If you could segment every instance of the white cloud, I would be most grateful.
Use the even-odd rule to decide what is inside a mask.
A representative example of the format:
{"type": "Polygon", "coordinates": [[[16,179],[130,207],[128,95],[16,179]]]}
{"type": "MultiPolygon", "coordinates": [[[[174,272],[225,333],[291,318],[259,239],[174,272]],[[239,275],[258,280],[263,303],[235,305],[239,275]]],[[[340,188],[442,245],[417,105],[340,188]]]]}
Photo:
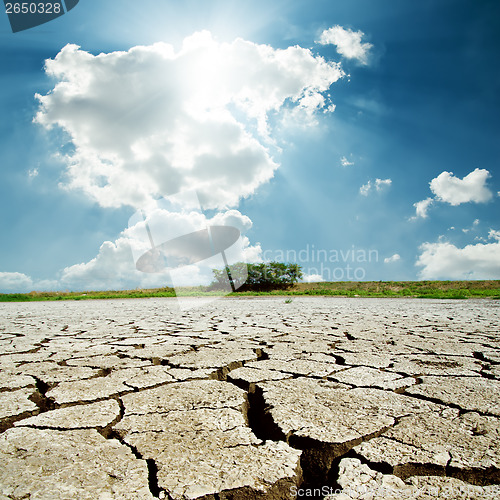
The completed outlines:
{"type": "MultiPolygon", "coordinates": [[[[200,262],[175,268],[170,267],[160,272],[152,273],[145,273],[136,269],[135,264],[142,255],[151,250],[150,240],[146,232],[146,223],[155,245],[158,246],[179,236],[203,229],[210,225],[222,225],[236,227],[243,233],[252,227],[251,220],[236,210],[230,210],[224,213],[220,213],[208,220],[204,214],[197,212],[172,212],[159,208],[150,212],[145,219],[136,220],[130,227],[123,231],[115,242],[106,241],[101,245],[98,255],[89,262],[74,265],[63,270],[60,282],[62,288],[98,290],[105,289],[127,289],[141,287],[208,285],[213,278],[212,269],[225,267],[221,255],[200,262]]],[[[261,260],[261,248],[259,244],[251,246],[247,236],[242,236],[241,240],[225,251],[227,259],[230,264],[238,261],[253,262],[261,260]]]]}
{"type": "Polygon", "coordinates": [[[457,177],[451,172],[444,171],[437,177],[430,182],[430,188],[438,200],[449,203],[454,206],[469,202],[482,203],[489,201],[492,197],[492,192],[486,187],[486,180],[490,177],[490,173],[486,170],[477,168],[462,179],[457,177]]]}
{"type": "Polygon", "coordinates": [[[410,220],[415,220],[418,218],[427,218],[428,216],[428,211],[431,205],[433,204],[434,200],[431,196],[426,199],[418,202],[413,204],[413,205],[416,209],[416,215],[410,218],[410,220]]]}
{"type": "Polygon", "coordinates": [[[388,187],[392,184],[392,180],[390,179],[378,179],[378,177],[375,181],[375,187],[377,191],[381,191],[384,187],[388,187]]]}
{"type": "Polygon", "coordinates": [[[347,156],[342,156],[340,160],[341,164],[343,167],[352,166],[354,165],[354,162],[350,162],[346,157],[347,156]]]}
{"type": "Polygon", "coordinates": [[[420,279],[500,279],[500,231],[490,230],[489,238],[497,241],[489,243],[478,243],[474,245],[468,245],[463,248],[459,248],[449,242],[425,243],[420,246],[421,253],[415,265],[423,267],[419,274],[420,279]]]}
{"type": "Polygon", "coordinates": [[[312,282],[323,282],[324,280],[321,274],[304,274],[303,278],[302,279],[303,282],[311,283],[312,282]]]}
{"type": "Polygon", "coordinates": [[[489,234],[488,232],[488,237],[495,240],[500,241],[500,230],[496,230],[490,229],[489,234]]]}
{"type": "Polygon", "coordinates": [[[319,113],[325,114],[335,112],[336,105],[327,100],[319,93],[306,95],[291,107],[287,107],[283,109],[279,123],[282,129],[294,129],[292,128],[304,129],[318,125],[318,119],[319,113]]]}
{"type": "MultiPolygon", "coordinates": [[[[65,268],[62,272],[61,281],[61,289],[80,290],[117,290],[143,286],[144,281],[151,280],[151,276],[140,272],[135,269],[130,246],[130,241],[122,237],[113,242],[107,240],[101,245],[98,255],[87,263],[81,263],[65,268]]],[[[168,286],[168,275],[163,276],[153,275],[156,286],[168,286]]]]}
{"type": "Polygon", "coordinates": [[[462,232],[467,233],[471,231],[471,230],[475,230],[480,223],[480,221],[479,219],[475,219],[473,222],[471,227],[467,228],[464,228],[463,227],[462,232]]]}
{"type": "Polygon", "coordinates": [[[29,170],[28,173],[28,177],[31,179],[38,176],[39,175],[39,171],[38,168],[35,167],[35,168],[29,170]]]}
{"type": "Polygon", "coordinates": [[[64,158],[67,163],[67,188],[80,189],[103,206],[114,207],[125,205],[140,207],[157,195],[167,195],[186,189],[198,189],[206,208],[224,208],[236,205],[241,198],[248,196],[272,177],[278,165],[272,157],[268,114],[296,109],[308,120],[317,112],[325,111],[328,104],[322,94],[336,81],[344,76],[339,64],[314,55],[310,50],[297,46],[283,50],[238,39],[230,43],[219,43],[207,32],[200,32],[186,38],[180,51],[165,43],[134,47],[127,51],[104,53],[95,56],[74,45],[66,45],[54,59],[46,61],[46,73],[57,81],[54,89],[45,96],[36,95],[41,105],[34,120],[48,128],[56,126],[66,131],[75,151],[64,158]]]}
{"type": "MultiPolygon", "coordinates": [[[[335,107],[326,91],[344,74],[339,63],[330,62],[297,45],[283,50],[238,39],[230,43],[219,43],[206,31],[187,37],[179,51],[164,42],[95,56],[74,45],[65,46],[54,59],[46,61],[46,73],[55,80],[55,87],[45,96],[36,95],[41,104],[34,120],[49,129],[55,127],[62,129],[73,148],[63,159],[67,165],[64,188],[81,190],[104,207],[128,206],[151,209],[146,219],[157,245],[211,224],[232,225],[243,233],[251,227],[251,220],[236,210],[227,210],[271,178],[278,165],[272,155],[280,148],[273,138],[269,116],[273,116],[272,123],[280,124],[283,116],[292,117],[294,122],[313,124],[320,113],[332,112],[335,107]],[[203,214],[188,210],[199,206],[197,196],[193,204],[181,201],[182,211],[155,207],[155,198],[187,191],[197,191],[204,208],[218,209],[220,213],[208,220],[203,214]]],[[[95,259],[65,268],[55,283],[58,289],[117,289],[166,285],[173,274],[184,284],[202,284],[211,281],[211,266],[222,267],[223,263],[212,262],[173,270],[169,273],[142,273],[135,268],[135,261],[151,248],[145,233],[145,221],[140,217],[114,241],[103,242],[95,259]]],[[[227,251],[228,260],[260,261],[262,251],[259,244],[252,245],[243,234],[238,244],[227,251]]]]}
{"type": "Polygon", "coordinates": [[[158,246],[177,237],[214,225],[235,227],[241,231],[241,238],[224,251],[229,264],[237,262],[262,262],[262,250],[259,244],[251,245],[244,233],[252,227],[252,221],[235,209],[220,213],[209,219],[202,213],[188,210],[173,212],[160,208],[150,210],[145,219],[141,218],[133,221],[129,227],[123,231],[115,241],[104,241],[94,259],[67,267],[60,272],[57,280],[33,281],[30,277],[20,273],[0,273],[0,293],[27,292],[34,290],[71,290],[75,291],[92,290],[113,290],[143,288],[153,288],[167,286],[186,286],[209,285],[213,278],[212,268],[224,268],[224,262],[220,254],[197,263],[176,267],[169,267],[154,273],[141,272],[136,267],[137,260],[152,248],[146,232],[146,222],[152,235],[155,245],[158,246]]]}
{"type": "Polygon", "coordinates": [[[373,184],[370,180],[365,184],[360,187],[360,194],[367,196],[372,189],[374,189],[378,192],[382,191],[385,187],[389,187],[392,183],[392,179],[381,179],[377,178],[373,184]]]}
{"type": "Polygon", "coordinates": [[[355,59],[362,64],[367,65],[368,61],[369,52],[373,45],[369,43],[363,43],[362,40],[364,34],[361,30],[355,32],[350,29],[346,29],[337,25],[322,32],[319,43],[324,45],[329,44],[335,45],[338,53],[348,59],[355,59]]]}
{"type": "Polygon", "coordinates": [[[357,108],[358,108],[358,113],[365,113],[365,112],[377,115],[386,114],[387,110],[386,106],[380,101],[374,98],[362,97],[353,97],[347,99],[347,102],[357,108]]]}
{"type": "Polygon", "coordinates": [[[28,276],[22,273],[16,272],[0,272],[0,293],[6,293],[27,292],[33,290],[33,283],[32,279],[28,276]]]}
{"type": "Polygon", "coordinates": [[[400,255],[396,253],[390,257],[384,259],[384,263],[390,263],[399,261],[401,259],[400,255]]]}
{"type": "MultiPolygon", "coordinates": [[[[416,215],[410,218],[410,220],[415,220],[420,217],[427,218],[427,212],[431,205],[436,201],[446,202],[454,206],[469,202],[482,203],[489,201],[493,195],[486,185],[486,180],[490,177],[490,173],[486,170],[477,168],[462,179],[455,177],[453,173],[444,171],[430,182],[430,188],[435,196],[434,198],[430,197],[424,200],[418,202],[413,205],[416,209],[416,215]]],[[[476,226],[480,220],[476,220],[473,225],[476,226]]],[[[466,232],[469,230],[462,230],[466,232]]]]}
{"type": "Polygon", "coordinates": [[[368,182],[360,187],[360,194],[362,194],[364,196],[368,196],[369,193],[372,187],[371,181],[369,180],[368,182]]]}

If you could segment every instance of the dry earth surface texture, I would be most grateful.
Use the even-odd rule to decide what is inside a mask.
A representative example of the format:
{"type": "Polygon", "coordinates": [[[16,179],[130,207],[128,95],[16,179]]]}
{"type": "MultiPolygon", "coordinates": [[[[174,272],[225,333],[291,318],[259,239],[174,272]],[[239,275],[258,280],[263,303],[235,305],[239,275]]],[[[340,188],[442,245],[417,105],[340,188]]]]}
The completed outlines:
{"type": "Polygon", "coordinates": [[[362,499],[500,499],[500,302],[491,300],[356,299],[299,297],[290,302],[283,297],[222,298],[207,304],[201,299],[186,299],[193,308],[181,312],[175,299],[152,299],[0,304],[0,499],[205,499],[289,499],[293,498],[362,499]]]}

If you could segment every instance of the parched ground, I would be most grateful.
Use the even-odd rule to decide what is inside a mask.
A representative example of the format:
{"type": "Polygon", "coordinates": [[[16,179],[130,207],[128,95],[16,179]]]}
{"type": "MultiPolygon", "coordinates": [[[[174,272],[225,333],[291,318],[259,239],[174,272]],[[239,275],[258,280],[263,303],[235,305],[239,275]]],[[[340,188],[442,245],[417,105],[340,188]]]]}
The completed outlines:
{"type": "Polygon", "coordinates": [[[292,498],[365,499],[500,499],[500,302],[489,300],[452,301],[404,299],[356,299],[297,297],[291,302],[284,297],[219,299],[183,313],[176,308],[176,299],[153,299],[0,304],[0,499],[198,499],[287,499],[292,498]]]}

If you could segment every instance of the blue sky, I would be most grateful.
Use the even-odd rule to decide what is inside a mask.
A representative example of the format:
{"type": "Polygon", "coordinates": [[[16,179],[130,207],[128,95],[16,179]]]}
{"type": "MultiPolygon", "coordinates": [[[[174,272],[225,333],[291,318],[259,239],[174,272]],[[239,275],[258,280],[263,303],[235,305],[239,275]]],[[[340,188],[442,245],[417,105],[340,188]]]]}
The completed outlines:
{"type": "MultiPolygon", "coordinates": [[[[128,221],[140,209],[151,208],[152,200],[191,188],[198,190],[204,213],[188,205],[151,215],[150,224],[169,228],[162,237],[176,236],[214,220],[237,226],[242,232],[240,255],[249,261],[296,256],[310,280],[500,279],[500,65],[500,5],[495,1],[390,1],[386,0],[246,1],[175,1],[82,0],[72,11],[49,23],[13,34],[5,14],[0,16],[0,107],[0,181],[0,292],[60,289],[134,288],[164,283],[168,275],[142,276],[133,263],[143,247],[133,240],[141,232],[128,221]]],[[[191,284],[207,278],[201,271],[187,267],[179,279],[191,284]]]]}

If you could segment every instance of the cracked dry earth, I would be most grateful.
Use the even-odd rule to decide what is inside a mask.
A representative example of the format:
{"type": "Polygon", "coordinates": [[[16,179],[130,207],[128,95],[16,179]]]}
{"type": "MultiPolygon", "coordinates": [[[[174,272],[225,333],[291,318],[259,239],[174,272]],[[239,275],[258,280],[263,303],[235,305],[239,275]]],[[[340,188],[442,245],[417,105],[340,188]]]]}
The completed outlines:
{"type": "Polygon", "coordinates": [[[406,299],[355,299],[300,297],[286,304],[283,297],[220,299],[202,307],[179,313],[175,299],[156,299],[0,304],[0,500],[11,499],[268,499],[309,498],[346,499],[493,499],[500,498],[500,328],[499,302],[486,300],[448,301],[406,299]]]}

